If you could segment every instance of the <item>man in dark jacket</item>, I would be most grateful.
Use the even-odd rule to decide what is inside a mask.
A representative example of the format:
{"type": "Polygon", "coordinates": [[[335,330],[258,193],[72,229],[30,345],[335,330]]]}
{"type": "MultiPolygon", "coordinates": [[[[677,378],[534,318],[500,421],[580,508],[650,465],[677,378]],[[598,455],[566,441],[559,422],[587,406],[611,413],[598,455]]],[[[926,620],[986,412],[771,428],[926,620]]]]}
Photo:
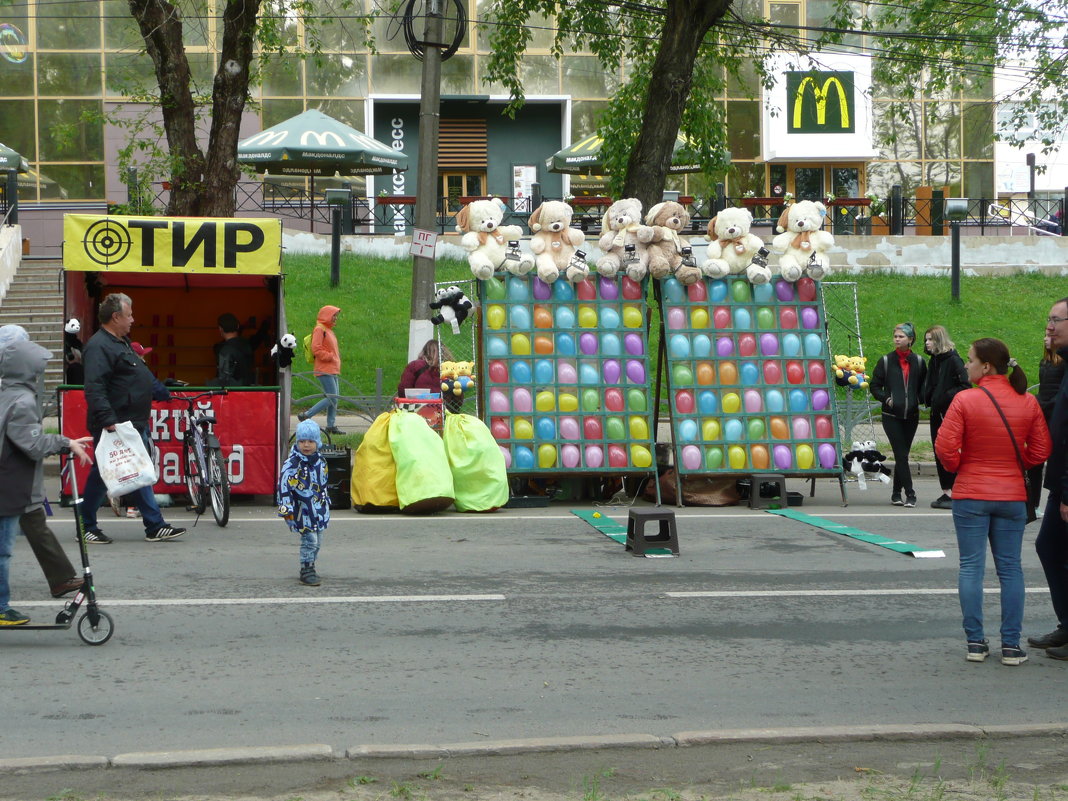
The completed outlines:
{"type": "Polygon", "coordinates": [[[240,336],[240,323],[235,315],[231,313],[221,314],[217,321],[222,342],[216,346],[217,377],[208,382],[208,386],[236,387],[253,385],[253,349],[249,341],[240,336]]]}
{"type": "MultiPolygon", "coordinates": [[[[138,431],[149,450],[148,435],[153,389],[153,375],[145,363],[133,352],[128,335],[133,325],[132,300],[126,294],[116,293],[107,296],[97,310],[101,328],[90,338],[83,353],[85,380],[84,388],[87,406],[87,425],[96,446],[103,430],[113,431],[116,423],[130,421],[138,431]]],[[[151,486],[131,494],[142,514],[146,541],[154,542],[173,539],[182,535],[186,529],[171,526],[164,521],[151,486]]],[[[82,513],[86,529],[86,541],[92,543],[107,544],[113,541],[97,526],[97,513],[107,491],[95,463],[87,479],[83,496],[82,513]]]]}
{"type": "MultiPolygon", "coordinates": [[[[1047,579],[1053,608],[1058,620],[1058,628],[1046,635],[1028,638],[1028,643],[1036,648],[1046,649],[1047,656],[1068,662],[1068,458],[1068,372],[1061,383],[1049,422],[1053,450],[1047,462],[1044,486],[1050,491],[1036,543],[1036,549],[1047,579]]],[[[1047,320],[1046,335],[1050,337],[1051,345],[1063,358],[1068,359],[1068,297],[1053,304],[1047,320]]]]}

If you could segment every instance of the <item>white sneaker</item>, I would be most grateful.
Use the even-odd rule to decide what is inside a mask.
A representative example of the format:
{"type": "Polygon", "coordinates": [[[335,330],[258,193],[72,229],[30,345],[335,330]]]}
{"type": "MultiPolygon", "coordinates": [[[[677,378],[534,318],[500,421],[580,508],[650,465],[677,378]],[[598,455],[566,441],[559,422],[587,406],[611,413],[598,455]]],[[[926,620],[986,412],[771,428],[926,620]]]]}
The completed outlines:
{"type": "Polygon", "coordinates": [[[116,517],[121,517],[125,515],[120,504],[121,497],[114,497],[108,496],[111,508],[116,517]]]}

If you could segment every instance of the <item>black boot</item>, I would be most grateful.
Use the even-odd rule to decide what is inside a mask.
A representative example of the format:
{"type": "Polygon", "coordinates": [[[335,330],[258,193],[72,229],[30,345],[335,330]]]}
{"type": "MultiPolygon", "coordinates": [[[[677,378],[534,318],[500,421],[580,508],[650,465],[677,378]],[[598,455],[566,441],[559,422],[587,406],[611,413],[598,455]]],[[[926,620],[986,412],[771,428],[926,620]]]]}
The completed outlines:
{"type": "Polygon", "coordinates": [[[302,563],[300,573],[300,582],[305,585],[310,586],[319,586],[321,582],[315,570],[314,563],[302,563]]]}

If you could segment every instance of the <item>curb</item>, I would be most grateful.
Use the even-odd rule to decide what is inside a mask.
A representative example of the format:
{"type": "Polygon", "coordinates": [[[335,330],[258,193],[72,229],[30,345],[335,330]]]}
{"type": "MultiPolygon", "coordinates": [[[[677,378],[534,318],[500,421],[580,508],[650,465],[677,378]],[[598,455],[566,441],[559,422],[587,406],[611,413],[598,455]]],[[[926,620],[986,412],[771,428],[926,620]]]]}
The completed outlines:
{"type": "Polygon", "coordinates": [[[425,759],[532,754],[587,750],[680,748],[742,743],[771,745],[808,742],[815,743],[854,741],[924,741],[1049,736],[1068,737],[1068,723],[981,726],[965,724],[869,725],[719,730],[681,732],[663,737],[650,734],[629,734],[534,738],[443,744],[368,744],[353,746],[342,755],[326,744],[183,750],[129,753],[113,756],[70,755],[0,759],[0,776],[75,770],[116,768],[151,769],[183,767],[209,767],[336,760],[393,759],[425,759]]]}

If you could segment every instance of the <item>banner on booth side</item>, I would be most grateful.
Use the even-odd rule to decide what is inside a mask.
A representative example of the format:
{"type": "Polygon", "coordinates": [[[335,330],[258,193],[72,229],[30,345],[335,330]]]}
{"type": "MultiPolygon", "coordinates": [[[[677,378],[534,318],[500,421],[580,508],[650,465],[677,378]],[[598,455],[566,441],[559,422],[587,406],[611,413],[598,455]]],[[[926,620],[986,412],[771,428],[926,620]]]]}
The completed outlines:
{"type": "Polygon", "coordinates": [[[281,272],[281,221],[276,219],[202,218],[103,216],[69,214],[64,216],[64,266],[65,270],[165,273],[188,273],[208,275],[243,274],[276,275],[281,272]]]}

